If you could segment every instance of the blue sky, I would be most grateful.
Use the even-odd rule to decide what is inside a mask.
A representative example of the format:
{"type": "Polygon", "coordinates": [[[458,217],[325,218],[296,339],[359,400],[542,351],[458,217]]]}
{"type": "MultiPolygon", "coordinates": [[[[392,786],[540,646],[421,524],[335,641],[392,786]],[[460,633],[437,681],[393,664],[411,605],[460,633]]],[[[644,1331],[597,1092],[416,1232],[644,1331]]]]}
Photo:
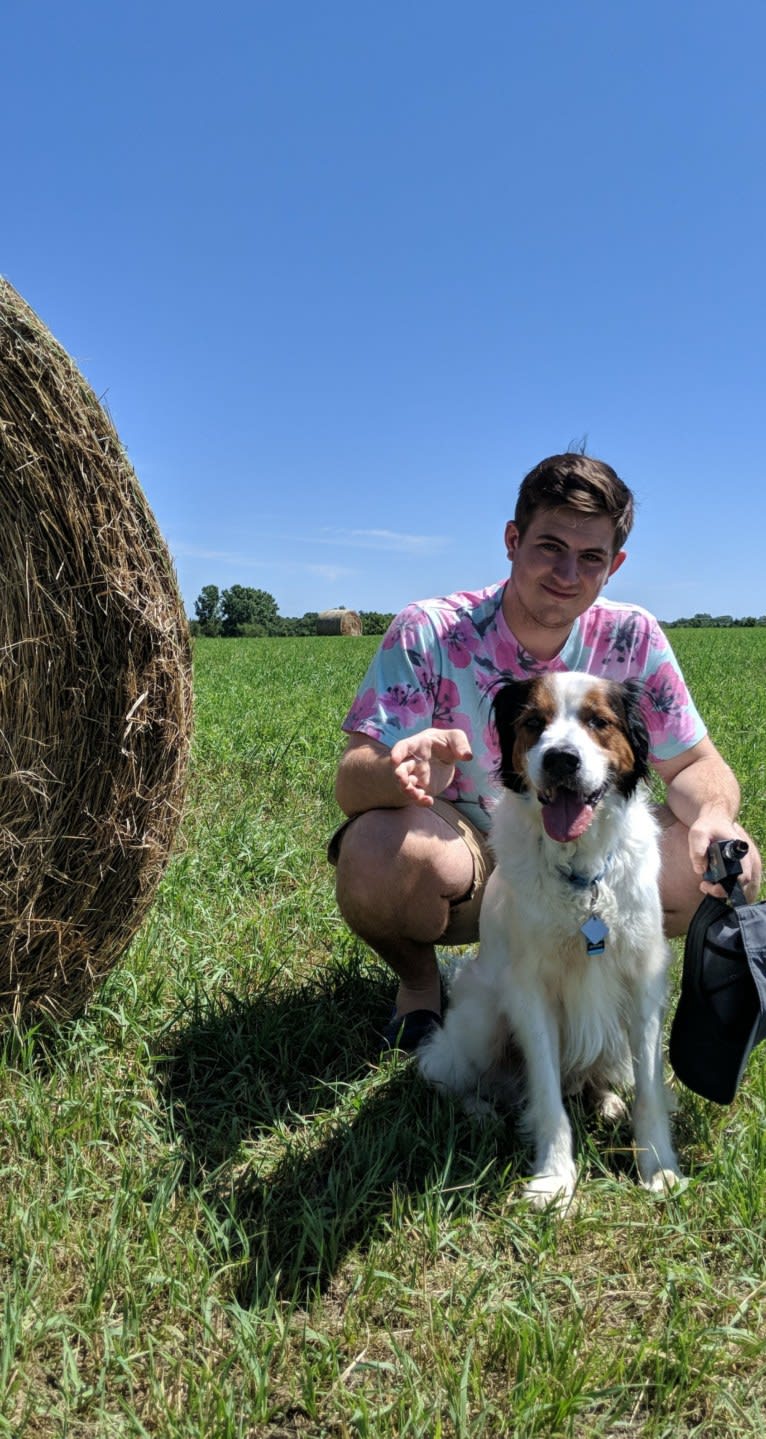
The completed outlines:
{"type": "Polygon", "coordinates": [[[394,611],[413,598],[491,583],[506,572],[502,533],[523,474],[540,459],[582,438],[633,487],[640,505],[627,563],[610,584],[610,596],[640,602],[665,619],[700,612],[764,614],[764,214],[766,10],[760,0],[630,5],[614,0],[547,0],[542,4],[263,0],[115,5],[7,0],[3,8],[3,166],[0,268],[70,352],[108,406],[173,555],[189,612],[203,584],[248,584],[271,591],[283,616],[334,605],[394,611]]]}

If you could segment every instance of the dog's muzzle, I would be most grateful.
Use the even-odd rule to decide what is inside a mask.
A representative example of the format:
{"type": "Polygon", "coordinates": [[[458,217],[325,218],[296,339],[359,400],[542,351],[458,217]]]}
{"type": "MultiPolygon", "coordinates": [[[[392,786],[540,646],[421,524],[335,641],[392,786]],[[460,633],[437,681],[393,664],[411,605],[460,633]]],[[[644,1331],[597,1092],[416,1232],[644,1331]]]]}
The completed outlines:
{"type": "Polygon", "coordinates": [[[578,778],[582,765],[581,757],[576,749],[569,747],[548,750],[542,759],[543,776],[546,783],[538,792],[538,798],[543,808],[543,825],[549,837],[561,843],[571,842],[580,837],[590,825],[596,807],[606,791],[606,783],[592,791],[584,792],[578,778]]]}

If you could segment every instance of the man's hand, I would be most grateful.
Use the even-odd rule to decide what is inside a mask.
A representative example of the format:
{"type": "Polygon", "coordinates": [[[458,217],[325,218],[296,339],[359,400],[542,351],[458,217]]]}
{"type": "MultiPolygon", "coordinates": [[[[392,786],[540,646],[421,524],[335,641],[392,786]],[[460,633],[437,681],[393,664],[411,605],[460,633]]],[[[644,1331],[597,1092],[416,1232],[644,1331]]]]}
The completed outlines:
{"type": "Polygon", "coordinates": [[[396,743],[389,752],[396,782],[409,801],[424,806],[432,806],[434,798],[443,792],[452,782],[457,761],[472,759],[472,753],[466,734],[461,729],[443,729],[431,728],[396,743]]]}
{"type": "Polygon", "coordinates": [[[702,879],[707,867],[707,851],[712,841],[736,838],[749,842],[749,852],[743,858],[739,882],[751,903],[756,896],[760,882],[760,859],[755,844],[735,820],[740,800],[739,786],[732,772],[707,736],[695,746],[671,761],[655,761],[654,766],[666,786],[666,803],[671,812],[688,829],[688,850],[692,870],[700,878],[699,891],[721,898],[726,897],[723,888],[702,879]]]}
{"type": "MultiPolygon", "coordinates": [[[[708,867],[707,854],[710,844],[717,840],[740,839],[746,838],[743,830],[733,822],[729,814],[724,809],[703,811],[696,821],[689,827],[689,850],[692,868],[702,878],[708,867]]],[[[743,890],[748,891],[754,879],[755,869],[755,860],[751,846],[741,860],[742,873],[738,881],[743,890]]],[[[701,878],[700,887],[702,893],[725,899],[727,893],[720,884],[713,884],[701,878]]]]}

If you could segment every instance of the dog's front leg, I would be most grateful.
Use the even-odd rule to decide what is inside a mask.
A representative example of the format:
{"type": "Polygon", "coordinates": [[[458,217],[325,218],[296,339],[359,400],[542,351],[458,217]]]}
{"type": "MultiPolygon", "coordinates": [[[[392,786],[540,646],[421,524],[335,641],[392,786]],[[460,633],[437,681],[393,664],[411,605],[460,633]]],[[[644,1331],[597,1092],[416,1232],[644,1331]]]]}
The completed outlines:
{"type": "Polygon", "coordinates": [[[514,994],[513,1015],[508,1018],[525,1058],[528,1092],[525,1125],[534,1143],[534,1175],[525,1187],[525,1196],[536,1209],[551,1207],[564,1214],[569,1207],[574,1193],[576,1179],[571,1128],[563,1104],[561,1090],[558,1024],[538,995],[518,990],[514,994]]]}
{"type": "Polygon", "coordinates": [[[664,998],[664,985],[661,975],[655,974],[635,1006],[631,1038],[634,1063],[636,1089],[633,1116],[633,1128],[637,1162],[641,1183],[647,1188],[658,1193],[667,1192],[680,1182],[680,1170],[671,1137],[662,1068],[662,1021],[664,998]]]}

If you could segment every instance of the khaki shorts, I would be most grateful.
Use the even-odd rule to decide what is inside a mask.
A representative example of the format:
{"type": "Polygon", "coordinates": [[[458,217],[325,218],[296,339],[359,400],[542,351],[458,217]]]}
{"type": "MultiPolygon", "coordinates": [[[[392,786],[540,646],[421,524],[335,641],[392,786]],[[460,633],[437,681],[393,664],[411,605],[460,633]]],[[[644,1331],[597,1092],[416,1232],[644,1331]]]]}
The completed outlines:
{"type": "MultiPolygon", "coordinates": [[[[487,835],[469,820],[451,803],[437,798],[433,805],[433,812],[446,822],[461,837],[471,853],[474,875],[472,886],[463,898],[450,904],[450,923],[438,942],[456,946],[478,942],[479,936],[479,914],[484,888],[494,865],[487,835]]],[[[331,836],[327,849],[328,862],[336,866],[343,836],[358,816],[346,820],[331,836]]]]}

